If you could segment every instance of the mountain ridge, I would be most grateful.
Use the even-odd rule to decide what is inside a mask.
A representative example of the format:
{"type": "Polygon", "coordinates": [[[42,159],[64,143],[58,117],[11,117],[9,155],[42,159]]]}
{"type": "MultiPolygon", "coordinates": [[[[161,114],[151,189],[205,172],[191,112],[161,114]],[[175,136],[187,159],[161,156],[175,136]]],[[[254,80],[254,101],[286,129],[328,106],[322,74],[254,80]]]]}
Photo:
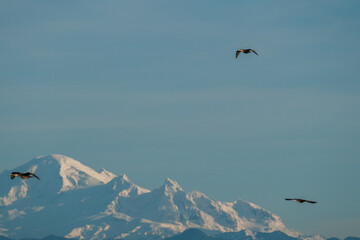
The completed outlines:
{"type": "MultiPolygon", "coordinates": [[[[175,235],[171,237],[166,238],[163,240],[184,240],[182,239],[191,240],[253,240],[255,236],[247,235],[246,231],[235,232],[231,233],[222,233],[215,235],[210,236],[206,234],[202,231],[198,229],[194,228],[189,228],[183,232],[175,235]]],[[[260,240],[296,240],[296,238],[292,238],[281,232],[276,231],[271,233],[260,233],[260,240]]],[[[49,235],[41,239],[37,238],[24,238],[19,240],[74,240],[76,239],[56,236],[54,235],[49,235]]],[[[360,240],[358,237],[352,237],[350,236],[343,238],[343,240],[360,240]]],[[[0,240],[16,240],[6,237],[0,236],[0,240]]],[[[325,240],[341,240],[341,239],[332,237],[325,240]]]]}
{"type": "Polygon", "coordinates": [[[33,237],[39,238],[46,234],[78,239],[160,239],[173,236],[191,228],[200,229],[206,233],[237,232],[244,230],[250,235],[255,232],[269,232],[280,231],[289,236],[301,239],[301,234],[285,227],[280,217],[257,205],[240,199],[232,202],[222,202],[211,199],[199,191],[185,192],[177,182],[169,178],[165,179],[163,185],[152,190],[145,189],[131,182],[129,178],[124,174],[118,176],[104,169],[98,172],[69,157],[57,154],[36,157],[28,162],[14,169],[18,171],[34,171],[42,180],[33,179],[23,180],[18,178],[10,180],[8,170],[0,174],[0,181],[5,182],[0,188],[0,235],[13,238],[33,237]],[[31,221],[34,217],[38,222],[31,221]]]}

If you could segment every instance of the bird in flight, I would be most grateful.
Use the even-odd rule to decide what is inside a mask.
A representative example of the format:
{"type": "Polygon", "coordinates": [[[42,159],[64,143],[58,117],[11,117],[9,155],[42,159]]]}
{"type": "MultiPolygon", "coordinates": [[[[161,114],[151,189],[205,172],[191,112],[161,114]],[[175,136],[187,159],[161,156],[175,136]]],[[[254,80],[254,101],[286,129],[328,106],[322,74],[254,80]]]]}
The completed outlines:
{"type": "Polygon", "coordinates": [[[18,172],[12,172],[11,175],[11,179],[14,179],[15,177],[19,177],[23,179],[26,179],[34,177],[40,180],[40,178],[33,173],[29,172],[22,173],[18,172]]]}
{"type": "Polygon", "coordinates": [[[315,204],[313,203],[318,203],[316,201],[312,201],[303,199],[293,198],[285,198],[285,200],[290,201],[292,200],[300,203],[304,203],[305,202],[315,204]]]}
{"type": "Polygon", "coordinates": [[[258,55],[256,51],[252,49],[240,49],[236,51],[236,57],[235,55],[236,59],[242,51],[245,55],[246,54],[251,53],[252,52],[256,54],[257,55],[258,55]]]}

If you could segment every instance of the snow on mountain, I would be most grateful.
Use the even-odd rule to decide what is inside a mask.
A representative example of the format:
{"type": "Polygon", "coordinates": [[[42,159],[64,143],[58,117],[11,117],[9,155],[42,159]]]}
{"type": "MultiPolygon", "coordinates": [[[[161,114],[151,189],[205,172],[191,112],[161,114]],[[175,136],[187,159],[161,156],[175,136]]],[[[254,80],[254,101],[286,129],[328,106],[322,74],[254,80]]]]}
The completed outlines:
{"type": "Polygon", "coordinates": [[[140,187],[131,182],[126,175],[117,176],[105,170],[98,172],[69,157],[59,155],[39,156],[14,170],[22,172],[31,171],[37,174],[42,180],[32,179],[24,180],[17,178],[10,180],[10,171],[4,171],[0,176],[0,235],[7,236],[14,238],[35,237],[39,238],[51,234],[80,239],[159,239],[177,234],[189,228],[198,228],[209,233],[232,232],[247,231],[247,233],[280,231],[297,238],[300,234],[286,228],[279,217],[268,211],[254,204],[239,199],[234,202],[222,202],[216,201],[199,192],[186,193],[177,182],[167,178],[162,186],[151,191],[140,187]]]}
{"type": "Polygon", "coordinates": [[[286,235],[285,233],[278,231],[274,231],[269,233],[265,232],[256,232],[253,234],[249,234],[245,232],[247,231],[234,232],[220,233],[215,236],[209,236],[205,234],[205,233],[198,229],[188,229],[182,233],[169,238],[166,238],[166,240],[184,240],[182,239],[191,240],[200,240],[198,239],[205,240],[253,240],[257,239],[266,240],[297,240],[299,239],[286,235]]]}
{"type": "Polygon", "coordinates": [[[65,192],[70,190],[84,188],[98,185],[105,184],[112,180],[116,175],[109,172],[105,170],[99,173],[92,169],[71,158],[62,155],[55,154],[47,156],[40,156],[34,159],[28,163],[26,167],[22,165],[22,169],[27,169],[27,171],[34,171],[38,170],[37,172],[43,176],[47,173],[47,169],[50,165],[53,169],[50,174],[60,175],[62,182],[62,186],[59,192],[65,192]]]}
{"type": "Polygon", "coordinates": [[[0,200],[0,206],[6,206],[11,204],[15,201],[19,199],[32,196],[33,193],[44,195],[55,194],[72,190],[77,189],[85,188],[93,186],[106,184],[117,176],[105,170],[99,173],[75,160],[65,156],[54,154],[55,155],[42,156],[35,158],[27,163],[12,170],[12,171],[27,172],[35,172],[43,181],[25,181],[18,178],[11,181],[9,177],[10,172],[8,171],[3,173],[1,177],[5,184],[2,184],[0,190],[1,195],[0,200]]]}

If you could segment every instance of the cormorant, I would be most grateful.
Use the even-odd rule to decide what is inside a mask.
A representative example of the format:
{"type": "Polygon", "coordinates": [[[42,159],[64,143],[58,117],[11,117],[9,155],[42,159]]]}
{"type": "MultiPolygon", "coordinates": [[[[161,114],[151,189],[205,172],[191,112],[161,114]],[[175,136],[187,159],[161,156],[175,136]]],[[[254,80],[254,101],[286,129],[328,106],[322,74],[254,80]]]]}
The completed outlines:
{"type": "Polygon", "coordinates": [[[285,198],[285,200],[290,201],[291,200],[301,203],[307,202],[308,203],[313,203],[311,204],[318,203],[316,201],[312,201],[303,199],[293,198],[285,198]]]}
{"type": "Polygon", "coordinates": [[[19,177],[23,179],[26,179],[34,177],[40,180],[40,178],[33,173],[29,172],[22,173],[18,172],[12,172],[11,175],[11,179],[14,179],[15,177],[19,177]]]}
{"type": "Polygon", "coordinates": [[[255,50],[251,49],[240,49],[236,51],[236,59],[238,57],[241,52],[244,52],[242,53],[247,54],[251,52],[256,53],[254,54],[258,55],[255,50]]]}

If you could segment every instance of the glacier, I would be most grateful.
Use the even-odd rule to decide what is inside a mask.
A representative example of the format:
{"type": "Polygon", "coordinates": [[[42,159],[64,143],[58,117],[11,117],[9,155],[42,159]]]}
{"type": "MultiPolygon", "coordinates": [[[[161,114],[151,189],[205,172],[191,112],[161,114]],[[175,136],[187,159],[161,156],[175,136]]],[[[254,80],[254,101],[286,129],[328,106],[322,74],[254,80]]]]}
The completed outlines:
{"type": "Polygon", "coordinates": [[[83,239],[162,239],[176,235],[190,228],[196,228],[210,234],[244,232],[251,237],[257,232],[269,233],[277,231],[283,232],[289,236],[301,239],[324,239],[320,236],[306,237],[295,231],[287,228],[283,223],[280,217],[257,205],[240,199],[233,202],[222,202],[211,199],[199,191],[185,192],[177,182],[168,177],[159,188],[149,190],[136,185],[124,174],[118,176],[104,169],[98,172],[69,157],[57,154],[36,157],[23,165],[9,171],[3,171],[0,175],[0,236],[12,238],[40,238],[51,234],[68,238],[83,239]],[[33,179],[23,180],[19,178],[10,179],[10,174],[13,170],[23,172],[29,171],[37,174],[42,180],[33,179]]]}

